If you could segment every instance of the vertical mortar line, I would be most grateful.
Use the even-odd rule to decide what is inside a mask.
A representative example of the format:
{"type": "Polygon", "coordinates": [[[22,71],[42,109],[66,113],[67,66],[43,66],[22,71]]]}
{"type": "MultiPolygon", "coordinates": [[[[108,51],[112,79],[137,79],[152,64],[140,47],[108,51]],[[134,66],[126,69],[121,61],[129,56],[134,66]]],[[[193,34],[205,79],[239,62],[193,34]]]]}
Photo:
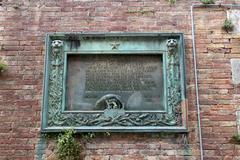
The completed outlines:
{"type": "Polygon", "coordinates": [[[203,160],[203,154],[202,137],[201,121],[200,106],[199,99],[198,84],[197,65],[196,54],[195,37],[194,17],[193,13],[194,14],[193,10],[194,8],[194,3],[191,7],[191,16],[192,38],[192,48],[193,50],[192,55],[193,53],[194,69],[195,85],[196,98],[197,110],[198,127],[199,139],[200,156],[200,159],[203,160]]]}
{"type": "MultiPolygon", "coordinates": [[[[239,114],[238,105],[235,105],[235,109],[236,121],[237,134],[239,134],[239,128],[240,130],[239,125],[239,118],[238,118],[240,115],[239,114]]],[[[233,89],[233,100],[235,103],[236,99],[234,95],[237,93],[237,85],[235,84],[233,84],[234,88],[233,89]]],[[[232,75],[233,73],[232,67],[233,67],[231,63],[231,69],[232,75]]],[[[233,80],[233,75],[232,76],[232,82],[233,80]]]]}
{"type": "MultiPolygon", "coordinates": [[[[236,110],[236,114],[235,112],[236,116],[236,124],[237,126],[236,125],[237,129],[237,134],[240,134],[240,122],[239,121],[240,113],[238,105],[237,104],[235,108],[236,110]]],[[[234,94],[237,94],[237,86],[238,85],[234,84],[234,94]]],[[[237,98],[233,95],[234,102],[237,102],[237,98]]]]}

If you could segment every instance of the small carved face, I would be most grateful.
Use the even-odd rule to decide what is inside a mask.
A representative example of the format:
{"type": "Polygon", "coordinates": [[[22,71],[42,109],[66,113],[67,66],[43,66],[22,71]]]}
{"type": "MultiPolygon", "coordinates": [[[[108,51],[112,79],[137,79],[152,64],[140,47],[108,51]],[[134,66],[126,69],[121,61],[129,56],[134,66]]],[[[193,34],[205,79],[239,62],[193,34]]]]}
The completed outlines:
{"type": "Polygon", "coordinates": [[[171,39],[167,40],[167,44],[166,42],[168,48],[171,48],[172,49],[177,47],[177,40],[175,39],[171,39]]]}
{"type": "Polygon", "coordinates": [[[53,41],[52,42],[52,47],[55,48],[61,48],[59,47],[63,46],[63,41],[59,40],[55,40],[53,41]]]}

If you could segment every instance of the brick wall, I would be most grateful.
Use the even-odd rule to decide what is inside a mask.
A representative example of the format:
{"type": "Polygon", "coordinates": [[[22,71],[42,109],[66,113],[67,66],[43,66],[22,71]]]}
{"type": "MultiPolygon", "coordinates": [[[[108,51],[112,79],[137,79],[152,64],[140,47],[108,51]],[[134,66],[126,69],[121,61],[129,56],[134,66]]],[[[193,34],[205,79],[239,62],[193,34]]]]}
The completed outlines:
{"type": "MultiPolygon", "coordinates": [[[[130,133],[115,133],[110,136],[98,136],[89,142],[85,143],[82,155],[87,160],[119,160],[124,159],[135,160],[192,159],[190,160],[200,159],[195,97],[194,75],[193,70],[190,6],[199,1],[189,0],[177,0],[177,4],[171,6],[164,0],[38,0],[0,0],[0,56],[5,58],[9,65],[8,70],[0,75],[0,160],[35,160],[54,159],[55,141],[46,139],[40,134],[41,110],[44,57],[44,37],[47,32],[165,32],[183,32],[185,36],[186,47],[187,93],[189,101],[188,106],[189,134],[168,134],[167,135],[130,133]]],[[[209,160],[225,160],[240,159],[240,146],[229,143],[231,136],[237,133],[237,121],[236,112],[240,107],[240,85],[232,83],[231,59],[240,59],[240,35],[237,31],[229,34],[221,30],[221,26],[227,15],[227,8],[210,8],[202,7],[195,10],[196,44],[198,63],[200,101],[203,137],[204,159],[209,160]]],[[[240,3],[239,0],[217,1],[217,3],[240,3]]]]}

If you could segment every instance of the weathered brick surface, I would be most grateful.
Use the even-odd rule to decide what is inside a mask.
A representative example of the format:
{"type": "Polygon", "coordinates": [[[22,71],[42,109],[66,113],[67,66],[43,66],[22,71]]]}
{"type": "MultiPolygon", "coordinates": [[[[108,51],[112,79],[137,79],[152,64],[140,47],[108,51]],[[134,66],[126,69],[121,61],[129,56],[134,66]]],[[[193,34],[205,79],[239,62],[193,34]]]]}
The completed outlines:
{"type": "Polygon", "coordinates": [[[239,103],[235,101],[236,91],[239,86],[233,84],[232,79],[231,66],[230,59],[239,57],[240,50],[237,49],[237,42],[239,39],[239,34],[228,34],[221,30],[221,26],[226,16],[226,10],[220,9],[200,9],[196,11],[197,39],[198,64],[199,72],[200,102],[202,110],[203,132],[203,139],[205,155],[205,159],[239,159],[238,149],[234,144],[230,144],[229,140],[232,135],[237,132],[236,123],[236,110],[239,103]]]}
{"type": "MultiPolygon", "coordinates": [[[[86,160],[159,160],[169,159],[167,160],[199,159],[199,143],[197,129],[197,118],[196,113],[192,53],[190,7],[193,3],[198,3],[197,0],[178,0],[176,5],[170,6],[166,0],[0,0],[0,56],[5,58],[9,65],[8,71],[0,75],[0,160],[29,160],[54,159],[54,153],[55,146],[53,141],[48,141],[40,135],[40,123],[43,77],[44,53],[44,37],[47,32],[152,32],[184,32],[186,44],[187,89],[189,112],[189,133],[186,138],[181,134],[158,137],[154,134],[114,134],[109,137],[98,137],[84,145],[83,155],[86,160]]],[[[240,85],[233,85],[230,59],[240,57],[239,34],[228,34],[221,30],[221,26],[226,16],[226,9],[220,8],[216,9],[203,7],[195,10],[196,44],[198,61],[199,85],[203,138],[204,160],[223,160],[240,159],[240,147],[229,142],[231,136],[237,132],[237,121],[236,112],[240,107],[240,85]]],[[[218,3],[240,3],[240,0],[225,0],[218,3]]]]}

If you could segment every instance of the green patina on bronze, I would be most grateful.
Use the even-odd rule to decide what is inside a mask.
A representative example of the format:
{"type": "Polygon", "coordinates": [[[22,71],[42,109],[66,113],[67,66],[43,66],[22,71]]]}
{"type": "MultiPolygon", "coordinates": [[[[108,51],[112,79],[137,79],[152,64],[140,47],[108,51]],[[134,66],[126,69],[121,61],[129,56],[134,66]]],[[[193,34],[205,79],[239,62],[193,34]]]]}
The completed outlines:
{"type": "Polygon", "coordinates": [[[122,132],[155,132],[162,131],[183,132],[187,131],[186,122],[186,115],[184,105],[186,101],[185,92],[185,81],[184,48],[183,34],[179,33],[108,33],[104,34],[80,33],[71,34],[65,33],[55,33],[47,35],[46,40],[45,80],[44,81],[44,98],[42,116],[42,132],[57,132],[67,128],[73,128],[80,132],[99,132],[103,131],[122,132]],[[154,110],[143,110],[143,107],[133,111],[127,110],[123,101],[116,95],[110,93],[103,96],[97,101],[94,107],[101,105],[102,110],[89,110],[85,111],[77,110],[72,111],[67,109],[68,100],[67,95],[68,63],[67,59],[69,55],[84,55],[118,55],[122,56],[135,55],[159,55],[162,57],[163,77],[163,84],[164,88],[161,92],[164,109],[154,110]]]}

